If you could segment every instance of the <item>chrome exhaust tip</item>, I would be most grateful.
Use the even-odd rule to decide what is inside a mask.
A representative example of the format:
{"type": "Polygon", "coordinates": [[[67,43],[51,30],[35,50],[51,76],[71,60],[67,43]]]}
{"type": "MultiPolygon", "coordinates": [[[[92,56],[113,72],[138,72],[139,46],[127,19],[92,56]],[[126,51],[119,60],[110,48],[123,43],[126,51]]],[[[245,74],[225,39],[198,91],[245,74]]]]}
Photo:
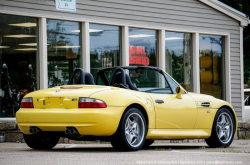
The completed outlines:
{"type": "Polygon", "coordinates": [[[67,128],[66,127],[65,134],[70,134],[70,130],[71,129],[67,128]]]}
{"type": "Polygon", "coordinates": [[[30,133],[34,133],[34,129],[32,128],[30,128],[29,131],[30,133]]]}
{"type": "Polygon", "coordinates": [[[76,128],[72,127],[68,127],[67,129],[66,127],[65,134],[69,135],[68,134],[72,135],[75,134],[75,135],[79,134],[76,128]]]}
{"type": "Polygon", "coordinates": [[[34,134],[39,132],[37,128],[33,128],[33,132],[34,134]]]}
{"type": "Polygon", "coordinates": [[[75,134],[75,132],[76,132],[74,128],[71,128],[70,130],[70,134],[75,134]]]}
{"type": "Polygon", "coordinates": [[[31,127],[29,130],[30,133],[35,134],[40,132],[40,129],[36,127],[31,127]]]}

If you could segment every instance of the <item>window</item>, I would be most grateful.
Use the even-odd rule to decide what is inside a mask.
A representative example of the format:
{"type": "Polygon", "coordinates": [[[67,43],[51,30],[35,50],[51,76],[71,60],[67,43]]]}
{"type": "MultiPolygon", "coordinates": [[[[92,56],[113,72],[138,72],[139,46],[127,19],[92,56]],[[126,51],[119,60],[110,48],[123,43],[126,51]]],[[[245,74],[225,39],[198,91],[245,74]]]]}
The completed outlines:
{"type": "Polygon", "coordinates": [[[163,90],[164,88],[168,88],[169,90],[169,86],[164,76],[160,73],[154,70],[148,69],[137,69],[135,70],[129,70],[129,75],[133,85],[139,89],[139,91],[143,91],[152,93],[156,93],[156,91],[160,91],[159,89],[163,90]]]}
{"type": "Polygon", "coordinates": [[[174,94],[175,94],[175,91],[176,87],[180,86],[171,78],[167,75],[165,73],[166,78],[167,76],[167,81],[168,81],[174,94]]]}
{"type": "Polygon", "coordinates": [[[94,78],[95,79],[96,79],[96,75],[98,70],[102,68],[116,66],[120,66],[121,64],[120,49],[120,27],[116,26],[103,25],[97,24],[90,24],[89,30],[90,38],[90,51],[91,73],[93,74],[94,78]]]}
{"type": "Polygon", "coordinates": [[[38,22],[37,18],[20,16],[0,14],[0,19],[0,78],[0,117],[11,117],[15,116],[16,111],[20,108],[20,100],[28,93],[38,89],[39,87],[39,66],[37,62],[39,58],[37,48],[38,44],[38,22]],[[11,104],[13,100],[14,104],[11,104]]]}
{"type": "Polygon", "coordinates": [[[156,39],[157,33],[156,35],[157,31],[155,30],[142,29],[134,28],[129,28],[129,55],[130,53],[129,62],[130,66],[157,66],[157,37],[156,39]]]}
{"type": "Polygon", "coordinates": [[[203,94],[208,94],[220,99],[225,99],[225,94],[223,88],[225,88],[223,75],[224,57],[223,46],[224,42],[224,38],[220,36],[200,35],[200,92],[203,94]]]}
{"type": "Polygon", "coordinates": [[[70,76],[75,68],[80,68],[80,48],[81,50],[80,43],[80,23],[76,22],[67,21],[61,20],[55,20],[47,19],[47,32],[48,54],[48,86],[51,87],[59,85],[66,85],[68,81],[70,76]]]}
{"type": "Polygon", "coordinates": [[[246,106],[250,106],[250,92],[245,92],[244,95],[244,105],[246,106]]]}
{"type": "Polygon", "coordinates": [[[170,32],[166,31],[165,33],[166,39],[165,37],[166,61],[166,72],[169,74],[179,83],[188,91],[192,91],[192,38],[190,33],[182,33],[170,32]]]}

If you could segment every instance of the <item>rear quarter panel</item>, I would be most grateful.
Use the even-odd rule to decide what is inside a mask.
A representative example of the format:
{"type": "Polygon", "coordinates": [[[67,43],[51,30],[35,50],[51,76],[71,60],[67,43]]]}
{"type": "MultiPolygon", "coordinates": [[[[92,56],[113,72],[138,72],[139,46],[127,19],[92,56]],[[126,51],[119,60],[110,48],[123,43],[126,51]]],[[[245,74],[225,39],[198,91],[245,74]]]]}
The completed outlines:
{"type": "Polygon", "coordinates": [[[117,107],[123,107],[124,109],[120,115],[122,117],[123,114],[127,107],[133,104],[138,104],[142,106],[145,110],[147,112],[149,124],[148,122],[148,128],[155,128],[155,114],[153,105],[152,101],[150,97],[147,93],[136,91],[118,88],[113,87],[111,90],[101,91],[102,92],[97,92],[91,95],[90,98],[94,98],[102,100],[108,105],[106,106],[117,107]]]}

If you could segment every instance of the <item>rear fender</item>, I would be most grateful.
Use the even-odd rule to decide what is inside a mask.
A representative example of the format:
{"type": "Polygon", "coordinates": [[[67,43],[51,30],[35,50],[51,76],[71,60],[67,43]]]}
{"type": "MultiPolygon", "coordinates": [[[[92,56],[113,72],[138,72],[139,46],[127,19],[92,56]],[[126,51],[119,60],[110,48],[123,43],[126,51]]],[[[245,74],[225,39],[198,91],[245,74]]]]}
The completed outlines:
{"type": "Polygon", "coordinates": [[[148,127],[151,128],[155,128],[155,113],[153,104],[151,99],[149,95],[146,93],[130,90],[123,89],[113,87],[115,88],[111,88],[111,90],[103,91],[92,94],[90,97],[102,100],[108,105],[106,106],[115,107],[123,107],[123,110],[120,115],[122,118],[122,116],[124,112],[127,108],[128,107],[133,104],[138,104],[142,106],[146,112],[147,113],[148,121],[148,127]]]}

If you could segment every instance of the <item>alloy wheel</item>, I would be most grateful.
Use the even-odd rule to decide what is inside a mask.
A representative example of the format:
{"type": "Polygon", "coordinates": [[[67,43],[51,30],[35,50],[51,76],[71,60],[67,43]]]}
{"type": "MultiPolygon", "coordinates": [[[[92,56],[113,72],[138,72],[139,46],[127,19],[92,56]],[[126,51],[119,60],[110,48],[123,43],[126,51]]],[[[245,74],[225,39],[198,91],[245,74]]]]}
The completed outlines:
{"type": "Polygon", "coordinates": [[[224,112],[225,113],[221,113],[219,117],[218,116],[216,131],[217,129],[217,134],[218,138],[221,142],[225,144],[229,142],[231,139],[233,135],[233,123],[231,118],[229,114],[224,112]]]}
{"type": "Polygon", "coordinates": [[[145,129],[144,122],[141,116],[137,113],[133,113],[131,114],[130,114],[126,121],[125,126],[125,131],[126,139],[129,144],[134,147],[138,147],[142,142],[145,134],[145,129]]]}

